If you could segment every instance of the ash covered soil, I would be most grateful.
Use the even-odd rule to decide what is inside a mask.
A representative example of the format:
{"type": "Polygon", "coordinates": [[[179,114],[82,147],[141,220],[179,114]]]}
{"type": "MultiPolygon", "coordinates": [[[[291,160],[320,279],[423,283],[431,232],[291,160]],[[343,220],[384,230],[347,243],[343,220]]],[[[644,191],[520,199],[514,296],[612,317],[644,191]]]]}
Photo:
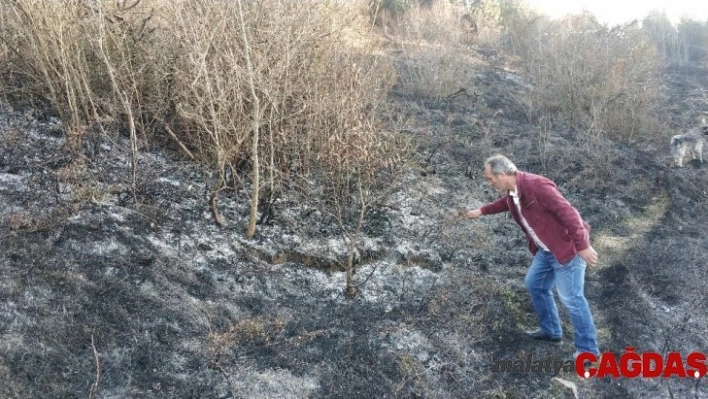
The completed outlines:
{"type": "MultiPolygon", "coordinates": [[[[253,241],[243,237],[248,213],[248,191],[224,190],[218,203],[227,223],[216,227],[208,210],[206,188],[213,178],[205,169],[157,146],[139,151],[137,185],[132,191],[129,139],[119,131],[94,132],[83,154],[71,154],[61,122],[43,110],[3,105],[0,121],[0,397],[7,398],[552,398],[574,397],[573,390],[554,383],[553,376],[573,384],[582,398],[633,397],[708,397],[702,379],[580,379],[573,373],[494,373],[491,365],[501,359],[568,359],[573,350],[568,316],[562,313],[566,338],[562,346],[539,345],[524,339],[523,330],[537,324],[523,281],[530,259],[519,229],[509,217],[498,215],[471,222],[457,222],[453,215],[459,206],[475,207],[497,197],[482,178],[482,162],[496,151],[509,155],[521,169],[550,176],[593,228],[592,240],[602,259],[598,266],[588,269],[586,291],[597,324],[601,349],[621,354],[629,345],[639,351],[708,351],[705,283],[708,165],[694,161],[681,169],[669,166],[665,148],[647,143],[631,145],[598,140],[606,165],[578,150],[580,138],[572,131],[539,132],[527,120],[514,95],[526,89],[521,76],[482,64],[470,85],[475,93],[435,101],[392,92],[389,99],[398,119],[410,122],[401,132],[419,141],[419,163],[411,167],[403,186],[384,207],[373,209],[364,227],[365,237],[359,244],[355,280],[362,292],[352,300],[344,298],[345,275],[336,265],[347,249],[334,224],[317,210],[316,201],[278,200],[270,223],[260,225],[253,241]]],[[[708,84],[704,70],[667,70],[667,141],[707,109],[697,93],[708,84]]]]}

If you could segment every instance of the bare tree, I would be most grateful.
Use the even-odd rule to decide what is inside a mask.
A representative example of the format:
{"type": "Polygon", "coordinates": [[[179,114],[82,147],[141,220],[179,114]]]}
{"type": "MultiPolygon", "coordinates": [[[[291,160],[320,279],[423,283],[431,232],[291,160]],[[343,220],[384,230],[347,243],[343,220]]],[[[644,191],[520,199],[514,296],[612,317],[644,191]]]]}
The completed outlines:
{"type": "Polygon", "coordinates": [[[244,49],[244,56],[246,61],[248,86],[250,91],[252,104],[251,113],[251,138],[252,142],[251,159],[253,164],[252,169],[252,186],[251,207],[246,236],[251,239],[255,233],[259,201],[260,179],[259,173],[260,169],[259,156],[259,134],[261,117],[260,104],[256,90],[254,74],[255,74],[250,55],[251,51],[248,40],[241,1],[242,0],[238,0],[238,5],[239,19],[244,49]]]}

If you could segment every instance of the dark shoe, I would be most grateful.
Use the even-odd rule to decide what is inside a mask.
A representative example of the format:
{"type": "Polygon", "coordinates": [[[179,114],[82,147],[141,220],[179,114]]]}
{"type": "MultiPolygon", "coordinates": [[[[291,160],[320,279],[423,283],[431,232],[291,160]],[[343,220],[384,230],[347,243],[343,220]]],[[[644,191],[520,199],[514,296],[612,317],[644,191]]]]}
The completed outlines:
{"type": "MultiPolygon", "coordinates": [[[[596,359],[595,363],[588,360],[585,360],[583,363],[584,368],[588,368],[599,362],[600,358],[601,358],[601,354],[597,353],[599,354],[595,354],[596,359]]],[[[573,362],[576,362],[578,357],[582,352],[578,350],[576,350],[573,354],[573,362]]]]}
{"type": "Polygon", "coordinates": [[[538,328],[537,330],[531,331],[527,331],[525,332],[528,337],[536,340],[545,341],[553,343],[558,344],[562,342],[562,337],[555,337],[547,334],[538,328]]]}

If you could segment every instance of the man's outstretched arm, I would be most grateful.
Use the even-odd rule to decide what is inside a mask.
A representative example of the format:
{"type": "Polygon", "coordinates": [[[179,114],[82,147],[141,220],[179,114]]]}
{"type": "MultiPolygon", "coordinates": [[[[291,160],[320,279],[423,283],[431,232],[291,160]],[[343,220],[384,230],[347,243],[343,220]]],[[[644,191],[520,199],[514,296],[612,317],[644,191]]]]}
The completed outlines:
{"type": "Polygon", "coordinates": [[[473,210],[468,210],[464,209],[459,212],[460,216],[469,219],[475,219],[480,217],[483,215],[481,210],[482,209],[478,208],[473,210]]]}

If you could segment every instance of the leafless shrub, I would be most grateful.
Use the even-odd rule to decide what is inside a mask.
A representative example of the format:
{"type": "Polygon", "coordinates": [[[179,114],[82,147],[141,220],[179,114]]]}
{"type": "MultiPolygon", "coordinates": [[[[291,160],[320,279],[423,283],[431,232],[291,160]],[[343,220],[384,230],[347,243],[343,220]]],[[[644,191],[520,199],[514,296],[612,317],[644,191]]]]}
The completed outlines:
{"type": "Polygon", "coordinates": [[[661,91],[657,77],[662,63],[654,44],[637,23],[611,27],[601,25],[592,14],[586,13],[569,16],[560,20],[551,20],[535,13],[520,2],[497,2],[489,0],[477,2],[471,7],[469,17],[475,21],[479,31],[477,43],[488,45],[513,56],[514,63],[522,66],[530,78],[531,90],[518,102],[526,111],[530,122],[543,120],[546,127],[552,129],[569,126],[580,131],[603,132],[609,138],[632,143],[652,142],[657,145],[666,129],[660,118],[661,91]]]}
{"type": "Polygon", "coordinates": [[[140,146],[164,133],[185,155],[206,165],[216,177],[210,188],[209,201],[214,220],[219,226],[226,223],[218,208],[218,199],[224,188],[251,190],[251,210],[246,235],[253,237],[258,213],[271,212],[273,199],[282,194],[305,194],[326,191],[335,204],[330,213],[340,215],[340,224],[353,251],[367,209],[390,193],[407,147],[382,129],[379,121],[382,101],[396,78],[389,58],[380,55],[379,44],[371,32],[366,2],[308,0],[300,3],[263,0],[244,2],[142,1],[54,2],[48,8],[41,1],[11,1],[0,12],[5,23],[0,27],[3,88],[29,97],[46,97],[65,122],[69,133],[79,139],[84,127],[106,120],[117,121],[129,130],[133,160],[132,186],[134,192],[139,172],[135,159],[140,146]],[[359,208],[358,224],[350,229],[345,215],[352,197],[359,208]]]}
{"type": "Polygon", "coordinates": [[[85,39],[90,36],[89,28],[84,22],[84,6],[80,3],[16,1],[3,3],[2,12],[2,40],[5,49],[2,76],[18,83],[18,87],[8,87],[8,81],[3,85],[6,92],[13,88],[13,93],[31,100],[39,98],[48,100],[65,123],[70,134],[77,134],[79,130],[95,112],[95,106],[90,102],[94,98],[89,81],[91,62],[85,51],[85,39]]]}
{"type": "Polygon", "coordinates": [[[708,55],[708,25],[703,21],[698,21],[688,17],[683,17],[678,24],[674,24],[664,12],[656,10],[649,13],[642,21],[642,30],[657,50],[662,59],[674,67],[681,67],[699,64],[704,61],[708,55]]]}
{"type": "MultiPolygon", "coordinates": [[[[346,266],[346,286],[345,295],[349,298],[356,296],[359,290],[353,280],[355,253],[361,237],[361,232],[369,210],[373,207],[385,205],[389,195],[397,189],[402,179],[404,160],[412,148],[411,142],[400,137],[383,132],[370,123],[363,123],[348,132],[347,147],[338,151],[332,151],[319,160],[329,167],[323,168],[322,183],[328,200],[326,210],[333,214],[341,231],[347,242],[348,252],[346,266]]],[[[333,135],[325,145],[330,146],[341,140],[341,136],[333,135]]]]}
{"type": "Polygon", "coordinates": [[[397,41],[399,45],[404,46],[408,43],[456,43],[463,42],[469,30],[469,26],[465,27],[463,16],[466,10],[458,4],[444,1],[438,1],[429,6],[414,5],[409,8],[396,19],[389,24],[388,34],[397,41]]]}
{"type": "Polygon", "coordinates": [[[659,66],[653,48],[647,44],[639,30],[634,26],[621,27],[616,30],[607,30],[588,15],[580,15],[539,27],[538,34],[532,38],[534,46],[527,46],[531,51],[524,55],[525,67],[531,76],[533,85],[527,105],[530,119],[552,121],[552,126],[571,126],[581,131],[600,132],[609,138],[632,143],[659,140],[663,131],[663,125],[658,118],[660,101],[660,88],[655,78],[659,66]]]}
{"type": "MultiPolygon", "coordinates": [[[[319,144],[336,131],[356,124],[363,110],[372,107],[385,92],[391,75],[382,59],[371,55],[375,45],[365,34],[365,19],[355,5],[336,2],[309,1],[303,4],[261,1],[244,3],[244,20],[240,21],[237,6],[194,6],[187,2],[172,12],[178,16],[172,33],[177,43],[183,43],[185,52],[175,60],[175,92],[176,116],[187,129],[174,130],[182,140],[194,147],[201,158],[211,160],[219,176],[212,192],[212,200],[225,185],[226,168],[237,172],[257,168],[255,155],[262,154],[266,161],[263,167],[267,190],[271,195],[293,185],[292,179],[298,181],[314,171],[312,160],[323,147],[319,144]],[[246,70],[244,43],[241,37],[248,36],[251,71],[246,70]],[[225,28],[242,24],[245,29],[234,32],[225,28]],[[260,111],[254,115],[254,94],[258,100],[260,111]],[[258,145],[256,131],[260,131],[263,141],[258,145]],[[210,31],[204,31],[204,26],[215,27],[210,31]],[[249,149],[256,144],[257,153],[249,149]]],[[[252,190],[256,190],[257,179],[252,178],[252,190]]]]}
{"type": "MultiPolygon", "coordinates": [[[[370,34],[365,2],[326,1],[284,2],[265,0],[249,2],[194,2],[190,1],[122,2],[43,2],[11,1],[2,10],[2,85],[4,93],[13,92],[25,97],[47,98],[72,135],[78,136],[84,127],[109,117],[129,128],[134,155],[142,141],[163,130],[187,155],[207,164],[217,177],[211,188],[210,202],[216,223],[225,224],[218,210],[217,199],[222,189],[250,182],[252,202],[248,236],[254,235],[255,208],[280,191],[291,189],[315,172],[317,151],[333,149],[322,144],[335,133],[346,147],[348,128],[359,125],[363,113],[372,111],[391,85],[393,74],[388,60],[375,54],[377,43],[370,34]],[[259,201],[261,186],[269,198],[259,201]]],[[[137,165],[133,167],[133,180],[137,179],[137,165]]],[[[333,143],[336,152],[341,152],[338,141],[333,143]]]]}
{"type": "Polygon", "coordinates": [[[463,16],[466,26],[470,26],[475,34],[471,37],[467,37],[470,43],[487,48],[500,50],[515,55],[521,55],[529,43],[528,38],[534,35],[537,23],[543,17],[531,9],[527,3],[519,0],[478,0],[471,3],[463,16]]]}
{"type": "Polygon", "coordinates": [[[440,99],[453,94],[461,89],[469,90],[472,72],[465,60],[456,49],[443,45],[437,46],[410,47],[402,59],[402,65],[400,69],[398,86],[403,92],[429,98],[440,99]]]}
{"type": "Polygon", "coordinates": [[[461,89],[470,89],[471,69],[464,54],[468,50],[463,47],[469,36],[469,20],[464,18],[465,10],[460,4],[446,2],[435,2],[428,6],[411,6],[394,20],[388,23],[385,35],[393,46],[401,49],[398,85],[402,91],[420,96],[438,99],[453,94],[461,89]]]}

